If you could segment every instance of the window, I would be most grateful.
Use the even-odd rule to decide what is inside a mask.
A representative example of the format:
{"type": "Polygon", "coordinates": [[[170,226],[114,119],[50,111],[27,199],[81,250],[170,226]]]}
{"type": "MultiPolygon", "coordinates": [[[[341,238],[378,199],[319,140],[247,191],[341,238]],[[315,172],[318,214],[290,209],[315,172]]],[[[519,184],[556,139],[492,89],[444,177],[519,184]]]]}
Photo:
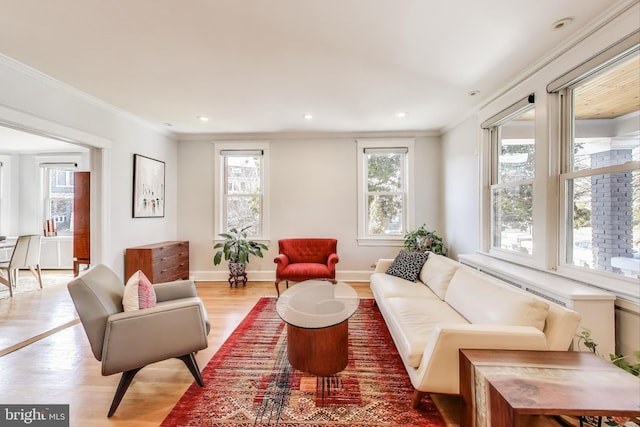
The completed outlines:
{"type": "Polygon", "coordinates": [[[55,164],[41,163],[43,182],[43,222],[52,220],[54,229],[48,231],[54,231],[58,235],[73,235],[73,212],[74,190],[74,171],[76,167],[76,163],[60,164],[55,164]]]}
{"type": "Polygon", "coordinates": [[[414,139],[401,139],[399,140],[357,140],[358,153],[359,201],[358,207],[359,217],[359,240],[362,244],[367,241],[388,244],[388,240],[401,240],[405,232],[412,226],[413,220],[412,206],[413,200],[412,192],[414,139]]]}
{"type": "Polygon", "coordinates": [[[251,238],[265,239],[268,232],[268,223],[267,218],[268,206],[267,189],[268,143],[216,143],[216,168],[218,175],[216,214],[217,214],[216,229],[216,234],[224,233],[232,228],[242,229],[249,226],[248,232],[251,238]]]}
{"type": "Polygon", "coordinates": [[[534,104],[534,96],[530,95],[482,124],[490,132],[491,150],[491,175],[490,179],[491,217],[490,233],[491,237],[491,249],[505,250],[528,256],[533,255],[533,187],[535,167],[534,104]]]}
{"type": "Polygon", "coordinates": [[[640,55],[636,52],[599,67],[597,72],[591,72],[587,77],[578,79],[559,92],[563,99],[564,123],[567,130],[563,140],[563,158],[560,178],[565,246],[561,254],[560,264],[637,279],[640,275],[640,104],[638,97],[640,91],[640,55]]]}

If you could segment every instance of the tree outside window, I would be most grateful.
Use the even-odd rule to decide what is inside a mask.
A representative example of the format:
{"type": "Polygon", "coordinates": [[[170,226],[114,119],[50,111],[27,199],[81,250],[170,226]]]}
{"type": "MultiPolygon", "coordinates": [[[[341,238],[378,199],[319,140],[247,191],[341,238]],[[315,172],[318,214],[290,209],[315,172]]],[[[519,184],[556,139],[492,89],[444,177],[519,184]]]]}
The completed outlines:
{"type": "Polygon", "coordinates": [[[530,256],[533,252],[533,185],[535,161],[534,118],[534,104],[529,104],[509,118],[491,128],[493,147],[493,169],[491,190],[492,202],[492,248],[511,251],[530,256]]]}
{"type": "Polygon", "coordinates": [[[395,152],[374,152],[366,154],[367,182],[367,210],[368,214],[367,231],[369,235],[379,235],[400,234],[404,233],[404,173],[405,153],[395,152]]]}

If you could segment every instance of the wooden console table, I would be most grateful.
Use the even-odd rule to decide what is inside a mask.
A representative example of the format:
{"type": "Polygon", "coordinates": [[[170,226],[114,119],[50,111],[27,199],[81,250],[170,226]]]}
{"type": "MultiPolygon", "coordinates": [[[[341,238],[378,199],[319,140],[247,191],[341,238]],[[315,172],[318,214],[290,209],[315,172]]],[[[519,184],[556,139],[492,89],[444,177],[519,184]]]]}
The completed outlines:
{"type": "Polygon", "coordinates": [[[640,379],[591,353],[584,352],[535,351],[484,350],[464,350],[460,351],[460,390],[463,401],[460,427],[500,427],[525,425],[525,417],[529,415],[565,415],[624,416],[635,417],[640,416],[640,379]]]}

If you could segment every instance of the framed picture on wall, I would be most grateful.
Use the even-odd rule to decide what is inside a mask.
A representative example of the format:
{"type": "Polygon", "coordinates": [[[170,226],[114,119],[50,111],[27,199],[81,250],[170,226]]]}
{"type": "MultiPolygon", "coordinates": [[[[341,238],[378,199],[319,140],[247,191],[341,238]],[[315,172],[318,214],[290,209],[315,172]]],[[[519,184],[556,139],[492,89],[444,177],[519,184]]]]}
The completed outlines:
{"type": "Polygon", "coordinates": [[[165,209],[165,163],[161,161],[137,154],[134,154],[133,193],[133,207],[132,214],[134,218],[141,218],[164,217],[165,209]]]}

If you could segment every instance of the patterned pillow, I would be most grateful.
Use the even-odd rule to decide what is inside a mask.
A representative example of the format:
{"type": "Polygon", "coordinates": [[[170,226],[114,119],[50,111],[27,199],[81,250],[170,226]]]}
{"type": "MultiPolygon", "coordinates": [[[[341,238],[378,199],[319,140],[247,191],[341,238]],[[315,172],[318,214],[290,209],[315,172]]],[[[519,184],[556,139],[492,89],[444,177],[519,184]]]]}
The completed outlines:
{"type": "Polygon", "coordinates": [[[152,284],[142,271],[139,270],[133,274],[126,283],[123,298],[123,305],[124,311],[135,311],[141,309],[155,307],[156,305],[156,294],[152,284]]]}
{"type": "Polygon", "coordinates": [[[405,279],[410,281],[415,282],[422,268],[428,257],[428,252],[423,253],[419,252],[405,251],[404,250],[400,252],[386,272],[388,274],[405,279]]]}

